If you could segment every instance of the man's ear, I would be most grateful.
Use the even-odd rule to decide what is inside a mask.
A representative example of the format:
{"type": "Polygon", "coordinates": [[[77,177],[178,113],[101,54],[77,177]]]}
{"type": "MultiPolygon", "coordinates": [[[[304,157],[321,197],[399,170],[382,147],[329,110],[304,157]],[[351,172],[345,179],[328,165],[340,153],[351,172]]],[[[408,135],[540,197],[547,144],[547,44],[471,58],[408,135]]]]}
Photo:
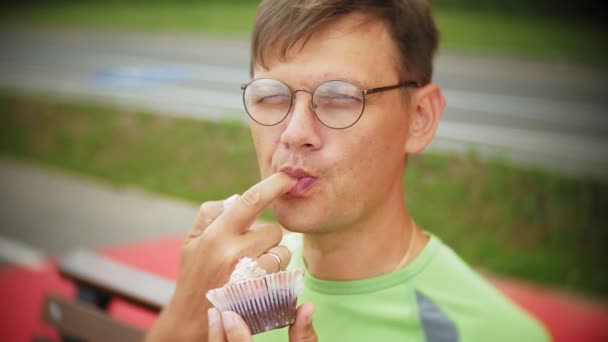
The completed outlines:
{"type": "Polygon", "coordinates": [[[415,154],[424,150],[431,142],[436,132],[441,116],[446,104],[445,99],[441,90],[436,84],[429,84],[416,90],[412,95],[409,106],[410,118],[409,134],[404,146],[404,152],[407,154],[415,154]]]}

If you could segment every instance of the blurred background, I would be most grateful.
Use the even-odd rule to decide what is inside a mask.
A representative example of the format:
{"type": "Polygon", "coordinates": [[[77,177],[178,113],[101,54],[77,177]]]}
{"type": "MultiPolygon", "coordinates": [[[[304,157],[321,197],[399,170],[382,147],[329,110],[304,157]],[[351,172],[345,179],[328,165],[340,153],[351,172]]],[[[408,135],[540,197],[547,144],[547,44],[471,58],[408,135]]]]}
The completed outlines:
{"type": "MultiPolygon", "coordinates": [[[[107,1],[60,1],[42,0],[6,5],[0,19],[0,271],[18,266],[32,268],[75,247],[101,248],[183,235],[188,230],[200,203],[241,192],[259,179],[238,86],[248,80],[249,34],[258,1],[179,1],[175,0],[107,1]]],[[[410,209],[419,223],[442,238],[467,261],[484,272],[522,280],[604,303],[608,294],[607,250],[608,234],[608,43],[601,1],[560,2],[544,0],[434,0],[433,5],[442,40],[434,80],[444,89],[448,105],[435,142],[427,152],[413,158],[404,179],[410,209]]]]}

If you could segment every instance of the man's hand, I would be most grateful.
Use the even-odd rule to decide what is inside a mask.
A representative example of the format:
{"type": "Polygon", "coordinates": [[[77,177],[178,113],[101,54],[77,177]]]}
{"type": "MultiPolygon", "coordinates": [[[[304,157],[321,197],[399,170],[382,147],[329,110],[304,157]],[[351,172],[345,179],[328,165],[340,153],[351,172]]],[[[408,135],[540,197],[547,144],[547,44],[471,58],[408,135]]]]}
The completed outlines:
{"type": "Polygon", "coordinates": [[[238,260],[246,256],[256,259],[260,265],[270,273],[279,271],[288,265],[291,255],[287,248],[278,245],[282,238],[282,228],[277,224],[259,224],[252,227],[258,216],[273,200],[289,191],[295,185],[296,180],[283,173],[279,172],[268,177],[252,187],[240,196],[233,197],[226,201],[230,204],[225,207],[223,201],[203,203],[182,248],[179,273],[174,294],[169,304],[164,309],[148,336],[148,340],[163,340],[168,337],[175,338],[177,332],[183,335],[181,339],[204,340],[207,336],[206,315],[210,305],[205,297],[206,292],[211,289],[223,286],[227,281],[238,260]],[[281,260],[281,265],[271,256],[267,252],[277,254],[281,260]]]}
{"type": "MultiPolygon", "coordinates": [[[[221,313],[217,308],[210,308],[208,315],[209,327],[208,342],[249,342],[253,340],[248,327],[239,315],[233,312],[227,312],[221,313]]],[[[312,316],[314,308],[312,304],[306,303],[299,307],[296,314],[296,320],[289,328],[289,341],[294,342],[317,342],[318,338],[312,324],[312,316]]]]}

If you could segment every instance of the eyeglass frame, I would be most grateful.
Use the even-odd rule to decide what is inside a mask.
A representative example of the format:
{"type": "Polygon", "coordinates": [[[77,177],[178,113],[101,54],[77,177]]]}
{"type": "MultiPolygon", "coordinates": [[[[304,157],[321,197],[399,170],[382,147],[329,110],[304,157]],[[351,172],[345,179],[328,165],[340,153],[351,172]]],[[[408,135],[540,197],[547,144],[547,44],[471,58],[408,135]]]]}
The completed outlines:
{"type": "Polygon", "coordinates": [[[362,109],[357,118],[354,122],[347,126],[338,128],[330,126],[321,120],[315,109],[315,105],[313,102],[314,94],[320,86],[326,83],[337,81],[347,83],[359,88],[360,87],[348,81],[338,79],[328,80],[323,82],[316,86],[312,92],[305,89],[292,90],[291,87],[282,81],[270,78],[259,78],[251,80],[247,83],[243,83],[240,87],[243,92],[242,99],[245,110],[248,116],[255,122],[263,126],[270,127],[278,125],[285,120],[291,111],[294,103],[295,94],[300,91],[305,92],[311,95],[310,102],[310,107],[318,121],[328,128],[340,130],[349,128],[356,124],[361,118],[366,106],[366,95],[377,93],[400,88],[407,88],[412,87],[419,88],[420,84],[416,81],[406,81],[394,85],[377,87],[376,88],[364,89],[361,90],[363,101],[362,109]],[[248,86],[259,80],[270,80],[278,82],[284,85],[290,92],[290,104],[285,114],[277,123],[271,124],[264,124],[255,119],[246,105],[245,92],[248,86]]]}

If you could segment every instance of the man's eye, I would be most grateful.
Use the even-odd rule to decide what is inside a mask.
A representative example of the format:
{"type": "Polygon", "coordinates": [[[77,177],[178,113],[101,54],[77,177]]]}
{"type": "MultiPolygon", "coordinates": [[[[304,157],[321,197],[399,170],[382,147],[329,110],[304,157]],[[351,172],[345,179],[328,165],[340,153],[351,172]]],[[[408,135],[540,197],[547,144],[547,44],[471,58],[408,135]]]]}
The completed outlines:
{"type": "Polygon", "coordinates": [[[338,93],[334,93],[332,94],[328,94],[321,96],[320,96],[319,100],[321,101],[329,104],[333,103],[337,104],[344,103],[357,103],[361,101],[359,98],[351,95],[338,93]]]}
{"type": "Polygon", "coordinates": [[[257,98],[255,102],[261,104],[275,104],[284,103],[288,101],[289,101],[289,95],[283,94],[272,94],[274,95],[261,96],[257,98]]]}

